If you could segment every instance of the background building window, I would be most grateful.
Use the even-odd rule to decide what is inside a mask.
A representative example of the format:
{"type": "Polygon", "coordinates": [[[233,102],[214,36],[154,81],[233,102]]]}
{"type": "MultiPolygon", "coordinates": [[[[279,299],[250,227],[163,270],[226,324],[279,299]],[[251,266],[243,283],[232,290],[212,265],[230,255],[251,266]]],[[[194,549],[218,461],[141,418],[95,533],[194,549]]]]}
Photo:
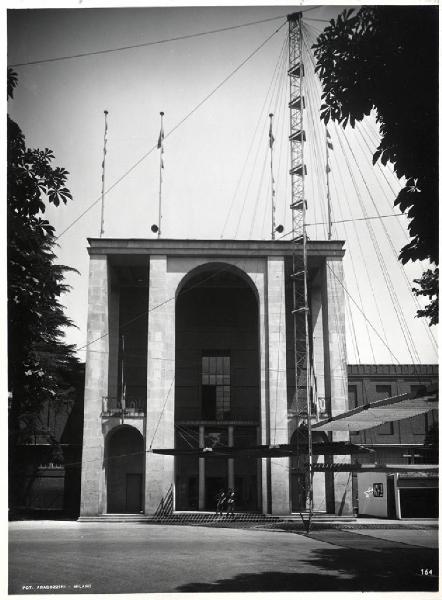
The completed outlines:
{"type": "MultiPolygon", "coordinates": [[[[376,400],[390,398],[392,394],[391,385],[376,385],[376,400]]],[[[385,423],[378,428],[378,433],[382,435],[390,435],[394,433],[394,424],[392,421],[385,423]]]]}
{"type": "Polygon", "coordinates": [[[358,406],[357,387],[356,385],[349,385],[348,388],[349,408],[352,409],[356,408],[358,406]]]}
{"type": "Polygon", "coordinates": [[[202,418],[206,420],[222,420],[230,417],[230,358],[225,351],[222,355],[218,353],[207,353],[202,358],[202,379],[201,408],[202,418]]]}

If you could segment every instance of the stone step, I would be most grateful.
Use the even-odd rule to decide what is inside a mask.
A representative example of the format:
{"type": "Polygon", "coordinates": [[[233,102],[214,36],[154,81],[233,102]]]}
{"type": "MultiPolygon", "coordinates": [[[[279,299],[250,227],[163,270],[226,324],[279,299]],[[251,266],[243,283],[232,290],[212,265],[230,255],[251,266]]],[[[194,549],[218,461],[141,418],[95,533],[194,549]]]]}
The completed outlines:
{"type": "MultiPolygon", "coordinates": [[[[198,512],[179,512],[168,515],[121,514],[106,514],[95,516],[83,516],[78,519],[79,522],[100,522],[104,523],[117,522],[150,523],[170,524],[217,523],[227,523],[234,520],[226,515],[219,516],[214,513],[198,512]]],[[[283,522],[302,523],[302,518],[300,514],[293,514],[285,516],[276,516],[257,513],[235,513],[235,522],[266,523],[274,523],[283,522]]],[[[314,513],[311,520],[317,523],[325,523],[332,522],[349,523],[358,521],[355,517],[349,516],[338,516],[321,513],[314,513]]],[[[308,519],[308,515],[304,514],[304,520],[308,519]]]]}

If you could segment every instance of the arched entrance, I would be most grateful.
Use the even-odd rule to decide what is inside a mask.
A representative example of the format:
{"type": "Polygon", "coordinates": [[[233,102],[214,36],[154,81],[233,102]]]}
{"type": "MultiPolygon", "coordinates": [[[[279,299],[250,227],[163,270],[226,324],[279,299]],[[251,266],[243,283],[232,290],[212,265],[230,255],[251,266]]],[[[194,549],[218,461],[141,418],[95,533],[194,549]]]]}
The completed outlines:
{"type": "MultiPolygon", "coordinates": [[[[177,448],[194,448],[218,445],[241,446],[253,446],[260,442],[260,368],[259,341],[259,309],[256,289],[245,273],[229,265],[212,263],[191,272],[184,280],[177,294],[176,309],[175,444],[177,448]]],[[[177,510],[215,510],[217,490],[235,488],[238,510],[255,511],[261,509],[260,485],[260,460],[245,458],[199,458],[192,456],[176,456],[175,463],[176,505],[177,510]]]]}
{"type": "Polygon", "coordinates": [[[133,427],[124,425],[113,430],[108,434],[106,442],[106,472],[107,494],[107,513],[139,513],[143,511],[143,482],[144,460],[144,442],[141,433],[133,427]]]}

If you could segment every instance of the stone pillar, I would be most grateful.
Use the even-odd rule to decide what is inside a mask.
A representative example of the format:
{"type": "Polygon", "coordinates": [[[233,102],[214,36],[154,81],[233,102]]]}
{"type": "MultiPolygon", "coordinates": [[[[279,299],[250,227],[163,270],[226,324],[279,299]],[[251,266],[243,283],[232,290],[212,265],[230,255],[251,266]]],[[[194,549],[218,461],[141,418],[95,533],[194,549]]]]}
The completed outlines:
{"type": "MultiPolygon", "coordinates": [[[[324,349],[323,314],[322,305],[322,282],[321,277],[316,277],[312,285],[310,292],[311,321],[312,327],[312,350],[314,377],[314,389],[316,389],[317,403],[317,408],[319,416],[325,410],[325,396],[324,349]]],[[[317,472],[313,474],[313,507],[315,511],[326,511],[327,506],[326,501],[326,488],[325,473],[317,472]]],[[[313,456],[313,463],[324,463],[324,456],[313,456]]]]}
{"type": "MultiPolygon", "coordinates": [[[[268,336],[268,368],[269,420],[269,444],[288,444],[288,436],[287,394],[286,375],[286,328],[285,305],[285,282],[284,257],[268,257],[267,270],[267,314],[268,336]]],[[[289,458],[271,458],[270,462],[271,468],[270,480],[271,500],[271,514],[288,514],[290,510],[289,491],[289,458]]]]}
{"type": "Polygon", "coordinates": [[[145,424],[146,455],[145,472],[145,514],[154,514],[161,502],[174,482],[174,457],[157,455],[148,451],[151,444],[153,448],[174,448],[174,392],[175,356],[175,291],[173,283],[167,272],[167,256],[150,256],[149,301],[148,332],[147,367],[147,400],[145,424]]]}
{"type": "MultiPolygon", "coordinates": [[[[324,330],[327,334],[326,355],[328,359],[328,366],[327,370],[329,379],[328,383],[330,394],[330,411],[333,416],[348,410],[347,363],[345,333],[345,307],[343,262],[341,258],[326,258],[324,268],[324,284],[323,288],[324,298],[324,330]]],[[[352,514],[352,479],[350,473],[334,473],[334,491],[335,515],[345,515],[352,514]]],[[[349,441],[349,432],[333,432],[332,441],[349,441]]],[[[350,462],[350,456],[334,456],[334,462],[350,462]]]]}
{"type": "Polygon", "coordinates": [[[101,419],[102,403],[102,397],[108,395],[108,363],[109,359],[108,312],[108,272],[107,255],[92,256],[90,257],[89,272],[88,309],[86,370],[85,381],[83,443],[81,483],[81,499],[80,516],[93,516],[101,514],[106,511],[105,500],[105,476],[103,464],[104,452],[104,444],[101,419]]]}
{"type": "MultiPolygon", "coordinates": [[[[198,460],[199,473],[198,484],[198,494],[199,492],[198,501],[198,510],[205,510],[205,459],[200,457],[198,460]]],[[[204,432],[204,426],[200,425],[199,428],[199,447],[203,449],[205,445],[204,432]]]]}

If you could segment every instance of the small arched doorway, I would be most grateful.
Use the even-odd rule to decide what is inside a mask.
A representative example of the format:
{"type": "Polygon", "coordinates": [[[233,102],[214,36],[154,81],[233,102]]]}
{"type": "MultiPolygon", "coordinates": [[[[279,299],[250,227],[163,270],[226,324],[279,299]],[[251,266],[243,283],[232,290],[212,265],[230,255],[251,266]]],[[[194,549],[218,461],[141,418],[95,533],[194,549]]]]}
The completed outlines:
{"type": "Polygon", "coordinates": [[[139,513],[143,511],[143,482],[144,460],[144,442],[141,433],[133,427],[124,425],[110,432],[107,439],[106,468],[107,496],[107,513],[139,513]]]}

